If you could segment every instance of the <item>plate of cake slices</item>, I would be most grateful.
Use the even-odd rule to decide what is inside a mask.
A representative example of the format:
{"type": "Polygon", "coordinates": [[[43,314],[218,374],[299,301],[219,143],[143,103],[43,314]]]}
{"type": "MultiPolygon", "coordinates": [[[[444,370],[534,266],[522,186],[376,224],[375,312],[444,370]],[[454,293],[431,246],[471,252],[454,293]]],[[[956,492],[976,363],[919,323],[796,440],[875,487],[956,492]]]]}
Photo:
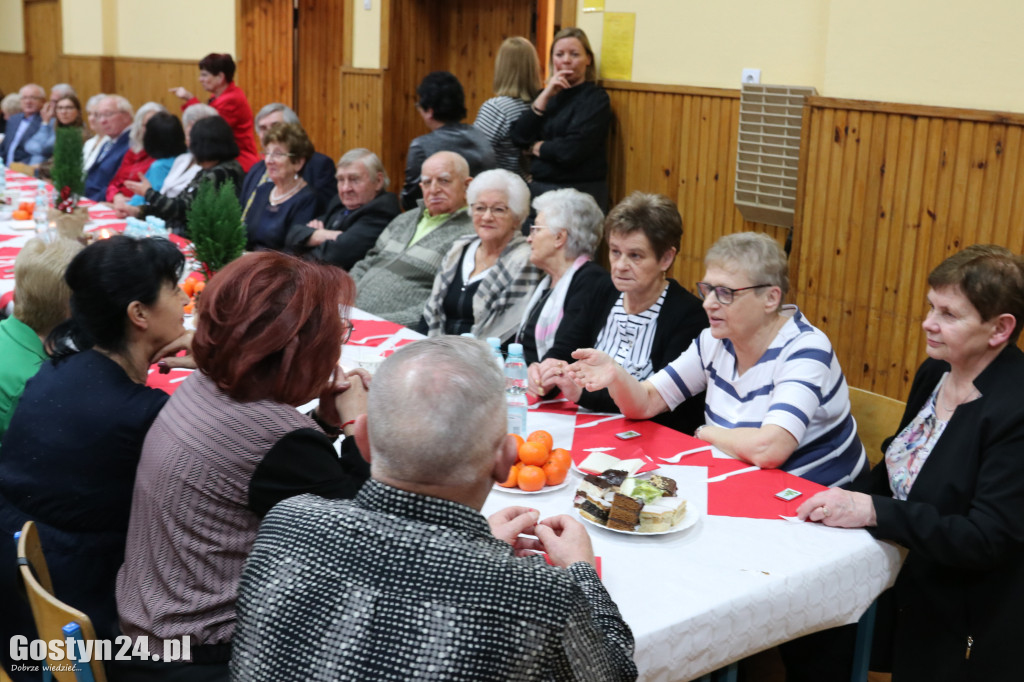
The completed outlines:
{"type": "Polygon", "coordinates": [[[679,532],[693,526],[699,520],[699,511],[692,505],[687,505],[686,500],[678,496],[675,480],[665,476],[652,475],[650,479],[637,479],[620,470],[610,470],[598,475],[588,475],[579,483],[574,500],[574,506],[579,516],[588,523],[617,532],[634,535],[655,535],[679,532]]]}

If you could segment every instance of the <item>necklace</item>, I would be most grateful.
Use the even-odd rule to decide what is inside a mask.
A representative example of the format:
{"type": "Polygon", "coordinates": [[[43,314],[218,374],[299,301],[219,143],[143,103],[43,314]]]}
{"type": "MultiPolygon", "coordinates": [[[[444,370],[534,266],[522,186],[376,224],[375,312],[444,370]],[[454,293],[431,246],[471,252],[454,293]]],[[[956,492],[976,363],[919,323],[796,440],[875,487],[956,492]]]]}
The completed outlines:
{"type": "Polygon", "coordinates": [[[304,180],[300,178],[292,187],[292,188],[283,193],[279,193],[276,185],[270,195],[270,203],[274,205],[282,203],[298,192],[304,184],[304,180]]]}
{"type": "MultiPolygon", "coordinates": [[[[954,401],[952,407],[946,407],[941,404],[940,400],[936,400],[936,404],[944,413],[952,414],[957,407],[970,401],[981,394],[980,393],[977,388],[972,386],[971,392],[965,397],[957,401],[951,396],[947,395],[946,388],[948,387],[944,381],[940,393],[940,398],[954,401]]],[[[953,391],[950,387],[950,393],[953,391]]]]}

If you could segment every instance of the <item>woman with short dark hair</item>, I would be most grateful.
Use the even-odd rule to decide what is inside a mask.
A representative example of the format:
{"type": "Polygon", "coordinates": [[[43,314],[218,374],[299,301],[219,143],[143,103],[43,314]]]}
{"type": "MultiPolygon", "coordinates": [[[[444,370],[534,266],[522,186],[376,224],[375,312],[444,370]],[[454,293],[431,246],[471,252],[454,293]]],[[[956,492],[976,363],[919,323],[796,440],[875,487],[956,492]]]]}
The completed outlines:
{"type": "Polygon", "coordinates": [[[185,670],[209,675],[189,679],[226,679],[238,582],[262,517],[281,499],[307,492],[330,498],[353,497],[368,477],[369,468],[348,436],[342,443],[340,459],[332,441],[365,411],[364,375],[352,372],[339,383],[334,378],[342,346],[352,328],[345,316],[356,292],[351,277],[336,267],[308,262],[277,252],[263,252],[239,258],[220,271],[203,292],[193,350],[198,369],[179,387],[147,435],[137,476],[124,564],[117,581],[117,601],[123,632],[133,638],[148,637],[149,651],[160,654],[165,640],[191,637],[192,663],[134,663],[160,680],[185,670]],[[295,409],[319,397],[319,407],[308,416],[295,409]]]}
{"type": "Polygon", "coordinates": [[[909,551],[893,588],[879,599],[874,658],[891,665],[892,681],[1013,680],[1020,678],[1019,615],[1024,608],[1024,408],[1019,395],[1024,379],[1024,356],[1016,344],[1024,321],[1024,261],[1004,247],[975,244],[946,259],[928,275],[927,312],[923,323],[928,357],[917,371],[898,432],[884,443],[885,457],[858,492],[831,490],[814,495],[796,510],[800,518],[838,527],[867,529],[875,538],[900,544],[909,551]]]}
{"type": "Polygon", "coordinates": [[[416,89],[417,99],[416,108],[430,132],[414,139],[409,146],[406,159],[405,181],[400,198],[404,210],[414,209],[422,195],[419,183],[422,164],[435,153],[442,151],[455,152],[464,158],[469,165],[470,176],[474,177],[483,171],[495,168],[495,157],[490,142],[483,133],[474,127],[461,122],[467,115],[464,92],[461,84],[453,74],[445,71],[435,71],[426,75],[416,89]]]}
{"type": "MultiPolygon", "coordinates": [[[[253,137],[253,113],[244,92],[233,83],[236,67],[235,63],[230,54],[212,52],[199,61],[199,80],[202,87],[212,95],[209,102],[230,126],[239,150],[237,154],[239,162],[245,173],[259,160],[253,137]]],[[[183,87],[179,86],[171,89],[176,96],[185,101],[182,110],[199,103],[199,99],[183,87]]]]}
{"type": "MultiPolygon", "coordinates": [[[[188,299],[176,285],[184,267],[184,257],[174,244],[164,239],[139,239],[118,235],[89,245],[71,260],[64,277],[71,291],[71,317],[51,331],[46,345],[51,357],[28,383],[0,447],[0,529],[7,539],[29,519],[37,523],[56,595],[89,616],[100,638],[109,639],[119,634],[113,592],[117,570],[122,563],[136,469],[147,430],[168,399],[167,393],[145,386],[150,363],[187,345],[182,308],[188,299]]],[[[13,633],[34,637],[34,625],[27,603],[13,597],[6,599],[0,634],[6,642],[13,633]]],[[[18,583],[13,543],[5,542],[0,567],[0,589],[14,596],[18,583]]]]}
{"type": "MultiPolygon", "coordinates": [[[[666,196],[634,192],[611,211],[605,221],[611,277],[594,283],[587,310],[561,325],[544,361],[529,368],[531,391],[541,396],[556,387],[571,400],[591,409],[609,412],[619,411],[606,389],[583,390],[571,381],[566,369],[578,348],[595,348],[607,354],[634,380],[644,381],[676,359],[709,324],[698,298],[666,275],[676,256],[682,237],[682,219],[675,204],[666,196]]],[[[665,415],[658,420],[678,430],[690,432],[704,421],[702,392],[677,412],[665,415]]]]}
{"type": "MultiPolygon", "coordinates": [[[[165,181],[177,157],[187,151],[184,133],[180,120],[170,113],[164,111],[153,114],[146,123],[143,135],[143,148],[152,161],[144,176],[146,180],[156,191],[163,192],[165,181]]],[[[123,184],[135,194],[126,201],[122,195],[115,196],[113,206],[119,217],[136,216],[140,213],[138,208],[145,204],[145,197],[135,190],[145,187],[136,180],[129,179],[123,184]]]]}
{"type": "Polygon", "coordinates": [[[265,152],[266,172],[270,181],[259,185],[254,191],[251,203],[244,217],[248,238],[247,249],[283,249],[288,229],[295,224],[306,224],[315,217],[317,197],[315,190],[309,186],[301,174],[304,167],[312,157],[314,150],[311,142],[302,127],[298,124],[276,123],[264,134],[262,142],[265,152]]]}
{"type": "Polygon", "coordinates": [[[168,228],[181,235],[187,235],[186,217],[201,184],[209,178],[216,188],[230,181],[236,190],[240,187],[244,174],[237,160],[238,149],[229,125],[219,115],[197,120],[190,133],[189,148],[196,162],[201,168],[183,192],[174,197],[167,196],[153,189],[144,177],[137,183],[146,201],[146,206],[140,207],[140,216],[153,215],[164,219],[168,228]]]}

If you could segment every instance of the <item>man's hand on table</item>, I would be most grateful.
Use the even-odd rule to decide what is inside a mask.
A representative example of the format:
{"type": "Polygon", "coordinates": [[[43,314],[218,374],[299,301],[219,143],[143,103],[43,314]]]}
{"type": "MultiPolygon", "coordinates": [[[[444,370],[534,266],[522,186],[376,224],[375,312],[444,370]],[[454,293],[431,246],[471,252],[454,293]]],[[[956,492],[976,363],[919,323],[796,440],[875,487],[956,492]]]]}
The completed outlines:
{"type": "Polygon", "coordinates": [[[872,527],[878,524],[871,496],[861,493],[852,492],[836,488],[831,488],[814,495],[798,507],[797,515],[800,520],[809,520],[822,523],[827,526],[847,528],[855,528],[872,527]]]}

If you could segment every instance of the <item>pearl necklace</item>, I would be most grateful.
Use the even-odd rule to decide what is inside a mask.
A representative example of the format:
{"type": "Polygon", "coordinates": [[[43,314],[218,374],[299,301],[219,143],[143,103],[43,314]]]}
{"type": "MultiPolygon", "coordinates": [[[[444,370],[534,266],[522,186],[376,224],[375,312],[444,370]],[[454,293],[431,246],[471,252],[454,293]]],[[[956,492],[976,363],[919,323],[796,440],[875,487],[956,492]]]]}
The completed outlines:
{"type": "Polygon", "coordinates": [[[298,192],[304,185],[305,182],[300,177],[291,189],[283,193],[279,193],[276,184],[270,194],[270,203],[273,205],[277,205],[282,203],[298,192]]]}

